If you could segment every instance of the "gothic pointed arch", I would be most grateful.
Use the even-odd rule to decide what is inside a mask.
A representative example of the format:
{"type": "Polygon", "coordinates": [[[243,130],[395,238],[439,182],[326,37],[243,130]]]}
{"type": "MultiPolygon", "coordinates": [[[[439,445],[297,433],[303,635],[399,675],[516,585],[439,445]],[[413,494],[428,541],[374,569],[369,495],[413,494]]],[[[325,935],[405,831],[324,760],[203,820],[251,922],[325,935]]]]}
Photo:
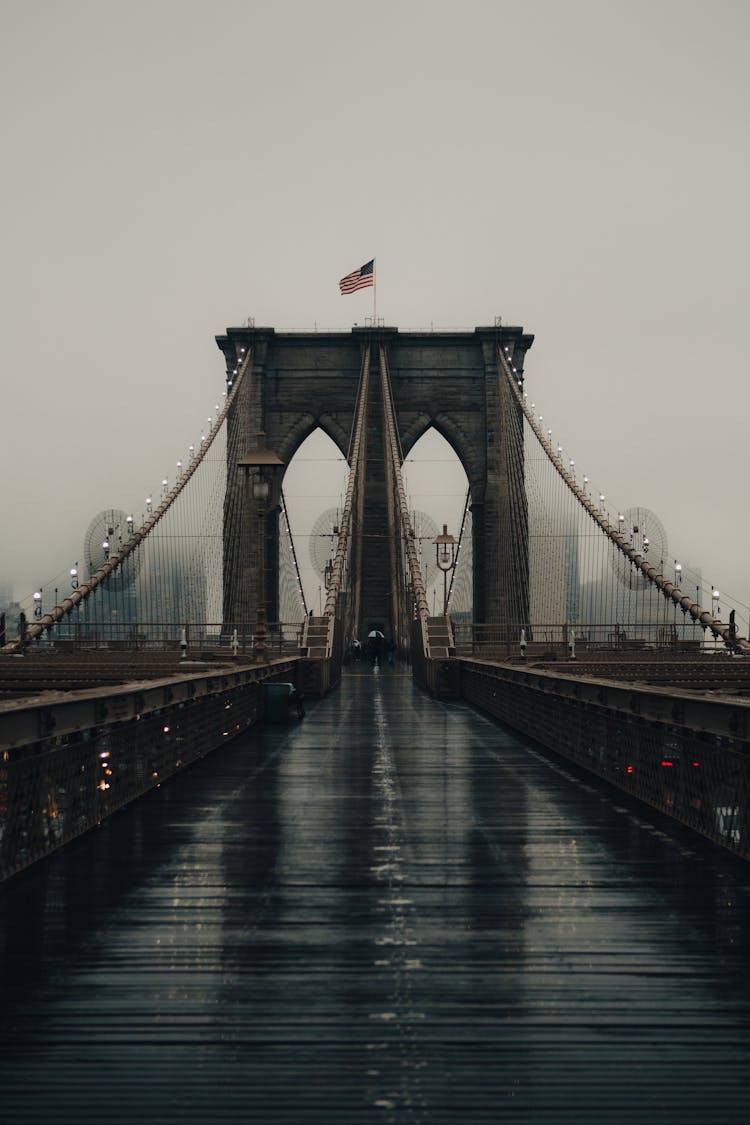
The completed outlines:
{"type": "Polygon", "coordinates": [[[284,479],[284,496],[296,552],[296,557],[307,605],[317,612],[323,567],[335,548],[334,529],[340,519],[341,498],[345,490],[347,473],[345,454],[324,425],[316,425],[309,430],[287,462],[284,479]]]}

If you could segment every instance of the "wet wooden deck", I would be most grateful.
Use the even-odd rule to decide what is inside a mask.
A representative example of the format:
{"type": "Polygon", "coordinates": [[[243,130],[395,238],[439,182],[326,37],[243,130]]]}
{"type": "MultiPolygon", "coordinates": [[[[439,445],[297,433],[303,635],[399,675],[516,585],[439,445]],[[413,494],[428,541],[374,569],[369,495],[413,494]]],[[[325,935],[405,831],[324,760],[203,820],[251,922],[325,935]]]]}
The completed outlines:
{"type": "Polygon", "coordinates": [[[0,888],[2,987],[0,1086],[3,1122],[66,1122],[421,1123],[698,1123],[745,1121],[750,1111],[750,868],[683,835],[462,705],[437,703],[416,691],[407,676],[363,671],[287,727],[268,727],[228,745],[55,857],[0,888]]]}

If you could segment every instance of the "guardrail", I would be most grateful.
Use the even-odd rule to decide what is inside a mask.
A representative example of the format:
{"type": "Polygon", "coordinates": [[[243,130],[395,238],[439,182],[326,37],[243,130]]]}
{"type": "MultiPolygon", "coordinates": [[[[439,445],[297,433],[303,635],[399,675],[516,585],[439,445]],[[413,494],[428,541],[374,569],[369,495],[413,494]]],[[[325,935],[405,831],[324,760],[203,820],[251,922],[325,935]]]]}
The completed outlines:
{"type": "Polygon", "coordinates": [[[528,658],[552,653],[555,657],[610,652],[644,652],[655,655],[680,652],[688,654],[723,652],[729,651],[724,641],[717,639],[694,622],[644,622],[635,627],[626,627],[618,623],[536,624],[513,624],[491,625],[452,619],[456,649],[460,655],[493,655],[508,658],[524,655],[528,658]]]}
{"type": "Polygon", "coordinates": [[[0,703],[0,879],[4,879],[67,843],[190,763],[206,755],[257,722],[262,713],[262,683],[297,680],[299,662],[295,658],[252,667],[219,667],[206,671],[135,684],[131,683],[0,703]]]}
{"type": "Polygon", "coordinates": [[[459,667],[461,697],[505,723],[745,859],[750,859],[750,699],[713,696],[671,688],[624,683],[509,665],[496,665],[466,659],[452,662],[459,667]]]}

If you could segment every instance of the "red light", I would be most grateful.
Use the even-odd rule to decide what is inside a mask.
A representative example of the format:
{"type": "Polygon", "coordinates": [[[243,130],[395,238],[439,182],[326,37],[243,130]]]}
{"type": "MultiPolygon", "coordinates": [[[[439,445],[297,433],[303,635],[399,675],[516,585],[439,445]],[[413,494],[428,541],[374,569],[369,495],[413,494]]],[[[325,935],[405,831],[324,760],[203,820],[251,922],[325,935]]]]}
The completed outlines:
{"type": "Polygon", "coordinates": [[[700,763],[698,761],[694,761],[692,764],[694,768],[698,768],[700,767],[700,763]]]}
{"type": "Polygon", "coordinates": [[[662,760],[661,765],[662,767],[666,768],[670,768],[674,766],[674,765],[673,761],[669,760],[662,760]]]}
{"type": "Polygon", "coordinates": [[[627,773],[632,775],[634,771],[634,767],[632,765],[628,765],[626,768],[627,773]]]}

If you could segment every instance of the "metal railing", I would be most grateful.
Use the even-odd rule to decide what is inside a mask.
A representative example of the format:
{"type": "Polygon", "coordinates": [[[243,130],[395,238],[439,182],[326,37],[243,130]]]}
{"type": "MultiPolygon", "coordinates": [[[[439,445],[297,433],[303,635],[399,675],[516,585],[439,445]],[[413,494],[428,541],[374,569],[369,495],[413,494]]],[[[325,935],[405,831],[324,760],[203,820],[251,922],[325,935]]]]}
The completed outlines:
{"type": "MultiPolygon", "coordinates": [[[[464,661],[461,668],[461,694],[468,702],[552,750],[741,857],[750,860],[750,710],[746,701],[717,693],[681,691],[677,697],[661,685],[610,681],[594,677],[582,679],[556,669],[464,661]]],[[[726,665],[748,666],[746,661],[726,660],[726,665]]]]}
{"type": "Polygon", "coordinates": [[[680,653],[694,655],[729,654],[731,650],[724,641],[704,632],[697,623],[685,621],[670,623],[641,623],[635,626],[616,623],[586,624],[543,623],[532,626],[523,623],[496,625],[452,620],[457,655],[480,655],[510,657],[542,658],[546,654],[569,657],[612,652],[619,656],[632,652],[643,656],[680,653]]]}
{"type": "MultiPolygon", "coordinates": [[[[205,651],[252,656],[256,625],[255,621],[228,626],[224,624],[188,622],[180,625],[170,621],[116,622],[87,621],[71,618],[40,635],[23,649],[26,654],[101,650],[164,651],[184,650],[188,653],[205,651]]],[[[266,625],[265,645],[269,654],[278,653],[285,655],[299,652],[302,644],[303,622],[277,623],[271,622],[266,625]]]]}
{"type": "Polygon", "coordinates": [[[295,657],[270,664],[199,671],[184,669],[184,673],[144,682],[105,686],[46,698],[18,699],[4,705],[0,743],[0,881],[58,849],[167,778],[259,722],[263,712],[263,684],[271,681],[294,681],[300,663],[295,657]]]}

